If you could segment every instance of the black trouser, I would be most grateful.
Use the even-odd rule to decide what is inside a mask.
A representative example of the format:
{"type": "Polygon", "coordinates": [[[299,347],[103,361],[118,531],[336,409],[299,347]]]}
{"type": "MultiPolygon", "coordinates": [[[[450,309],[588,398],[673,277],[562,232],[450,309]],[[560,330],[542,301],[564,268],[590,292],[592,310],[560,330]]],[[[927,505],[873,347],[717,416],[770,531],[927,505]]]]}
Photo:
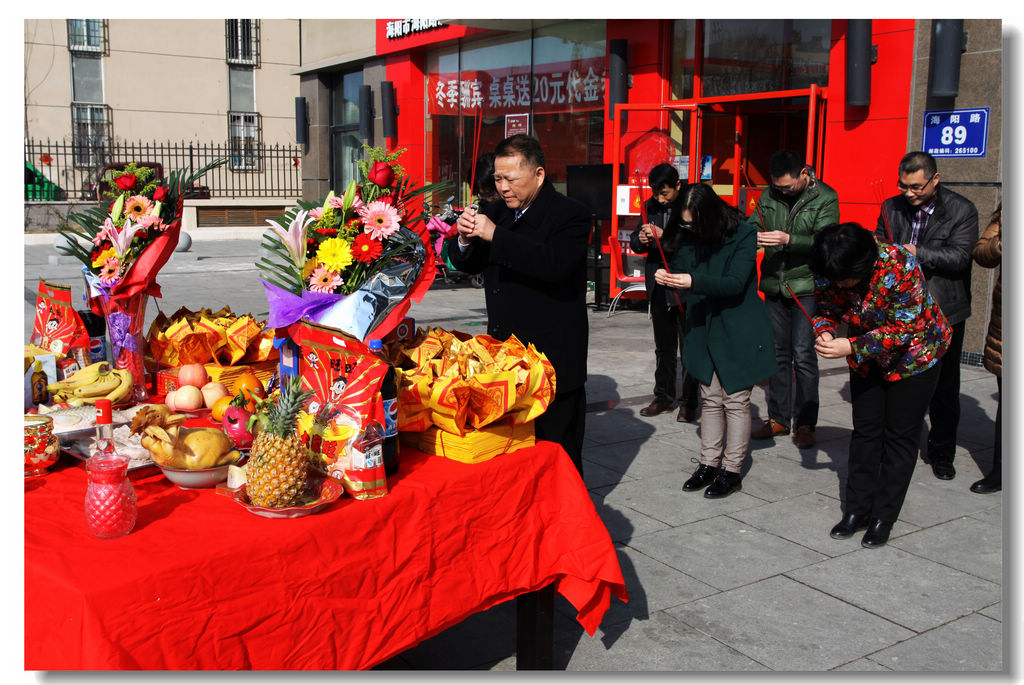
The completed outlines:
{"type": "MultiPolygon", "coordinates": [[[[667,298],[673,298],[671,291],[657,284],[650,293],[650,308],[654,337],[656,362],[654,394],[656,400],[670,404],[676,401],[676,382],[677,356],[681,359],[685,342],[683,328],[685,313],[677,304],[669,306],[667,298]]],[[[680,404],[697,408],[698,383],[682,369],[683,380],[682,391],[679,397],[680,404]]]]}
{"type": "Polygon", "coordinates": [[[585,427],[585,417],[586,397],[585,386],[575,390],[556,394],[551,404],[544,413],[534,421],[535,439],[552,441],[561,445],[568,454],[582,477],[582,451],[585,427]]]}
{"type": "Polygon", "coordinates": [[[927,440],[927,456],[932,463],[937,462],[953,463],[955,454],[957,433],[960,414],[960,363],[965,331],[966,321],[953,325],[950,346],[939,363],[940,371],[938,382],[928,408],[930,427],[927,440]]]}
{"type": "Polygon", "coordinates": [[[940,373],[936,365],[925,371],[900,381],[886,381],[875,366],[867,378],[850,370],[850,385],[852,401],[853,431],[850,442],[845,500],[847,514],[866,515],[888,522],[896,522],[913,474],[920,445],[921,425],[940,373]]]}

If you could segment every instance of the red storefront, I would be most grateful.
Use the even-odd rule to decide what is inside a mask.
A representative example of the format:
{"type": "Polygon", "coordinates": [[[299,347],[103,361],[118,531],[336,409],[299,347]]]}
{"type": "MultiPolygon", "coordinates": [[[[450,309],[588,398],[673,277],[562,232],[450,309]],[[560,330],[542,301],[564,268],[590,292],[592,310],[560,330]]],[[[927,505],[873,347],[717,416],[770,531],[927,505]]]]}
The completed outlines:
{"type": "MultiPolygon", "coordinates": [[[[896,165],[906,151],[922,147],[922,115],[930,108],[988,107],[993,112],[986,159],[939,159],[944,182],[973,200],[984,217],[1001,197],[1000,155],[1001,40],[999,20],[966,20],[959,95],[939,99],[931,90],[934,50],[927,51],[937,21],[905,19],[861,20],[856,28],[868,37],[870,59],[848,67],[851,22],[839,19],[767,20],[597,20],[541,21],[453,20],[448,23],[393,19],[377,21],[375,71],[393,84],[397,106],[396,135],[385,144],[409,148],[402,162],[417,178],[460,181],[459,203],[467,201],[474,149],[487,152],[508,133],[524,129],[540,140],[546,152],[548,176],[565,193],[569,166],[619,163],[616,183],[626,186],[659,162],[674,163],[684,177],[711,183],[719,194],[750,211],[759,192],[768,185],[767,162],[774,150],[788,148],[802,152],[821,178],[839,192],[841,219],[874,226],[880,199],[895,194],[896,165]],[[849,69],[860,69],[860,94],[848,98],[849,69]],[[982,63],[995,46],[994,70],[971,70],[972,59],[982,63]],[[618,90],[625,92],[616,122],[610,103],[618,90]],[[620,75],[614,62],[621,57],[624,68],[620,75]]],[[[615,191],[607,189],[613,219],[600,221],[602,251],[607,252],[613,230],[632,228],[637,221],[629,209],[615,206],[615,191]]]]}

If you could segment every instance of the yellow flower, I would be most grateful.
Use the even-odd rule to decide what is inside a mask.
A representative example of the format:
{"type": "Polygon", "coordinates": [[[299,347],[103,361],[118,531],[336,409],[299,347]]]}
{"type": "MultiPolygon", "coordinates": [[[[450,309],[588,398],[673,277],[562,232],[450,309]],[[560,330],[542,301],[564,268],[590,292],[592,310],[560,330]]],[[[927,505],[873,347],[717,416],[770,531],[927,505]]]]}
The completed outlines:
{"type": "Polygon", "coordinates": [[[348,242],[340,238],[330,238],[322,243],[317,252],[316,259],[331,271],[340,272],[352,263],[353,259],[350,246],[348,242]]]}
{"type": "Polygon", "coordinates": [[[92,262],[92,267],[98,267],[104,265],[108,259],[113,258],[117,256],[115,251],[113,248],[109,248],[97,255],[97,257],[92,262]]]}

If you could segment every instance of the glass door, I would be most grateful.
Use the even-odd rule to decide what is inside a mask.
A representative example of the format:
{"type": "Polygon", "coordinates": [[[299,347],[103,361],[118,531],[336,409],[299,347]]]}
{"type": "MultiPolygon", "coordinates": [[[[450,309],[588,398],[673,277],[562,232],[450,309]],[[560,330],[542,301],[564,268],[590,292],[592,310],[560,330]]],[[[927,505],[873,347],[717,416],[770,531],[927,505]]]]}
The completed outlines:
{"type": "Polygon", "coordinates": [[[330,104],[330,178],[331,188],[337,193],[343,192],[348,183],[359,178],[357,161],[363,158],[362,146],[363,142],[359,135],[360,122],[359,101],[359,90],[363,83],[362,70],[340,74],[331,83],[330,104]]]}

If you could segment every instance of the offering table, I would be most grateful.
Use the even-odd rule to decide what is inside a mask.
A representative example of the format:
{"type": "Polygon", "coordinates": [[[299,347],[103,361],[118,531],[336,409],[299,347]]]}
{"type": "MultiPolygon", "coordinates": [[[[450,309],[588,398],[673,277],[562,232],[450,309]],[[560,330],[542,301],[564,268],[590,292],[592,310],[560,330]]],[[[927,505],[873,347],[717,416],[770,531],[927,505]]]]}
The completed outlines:
{"type": "Polygon", "coordinates": [[[628,599],[615,550],[579,476],[565,452],[555,443],[540,443],[472,466],[402,447],[399,473],[389,480],[389,495],[361,502],[344,496],[319,513],[293,519],[260,518],[216,490],[183,490],[169,483],[159,471],[134,480],[140,508],[135,530],[123,538],[96,539],[84,525],[83,502],[88,480],[84,467],[62,461],[48,474],[25,487],[25,670],[161,669],[204,670],[345,670],[370,668],[483,610],[551,584],[576,607],[580,624],[593,636],[613,594],[628,599]]]}

